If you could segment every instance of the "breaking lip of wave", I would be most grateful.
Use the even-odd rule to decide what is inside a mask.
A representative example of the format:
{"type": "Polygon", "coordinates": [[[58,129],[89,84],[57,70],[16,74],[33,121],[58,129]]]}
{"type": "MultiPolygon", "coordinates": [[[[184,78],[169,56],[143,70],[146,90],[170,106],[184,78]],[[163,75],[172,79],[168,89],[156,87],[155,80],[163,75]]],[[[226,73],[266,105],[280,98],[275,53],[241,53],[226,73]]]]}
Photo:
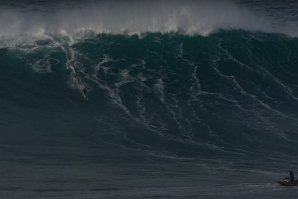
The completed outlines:
{"type": "Polygon", "coordinates": [[[48,10],[41,7],[32,9],[28,8],[19,9],[11,7],[5,6],[0,7],[0,26],[5,28],[0,29],[0,40],[4,40],[8,38],[16,38],[22,35],[38,35],[45,34],[72,35],[86,31],[92,31],[98,34],[102,33],[115,34],[124,34],[131,35],[136,34],[140,35],[149,32],[170,33],[177,32],[188,35],[207,35],[221,29],[240,29],[254,31],[282,33],[292,36],[296,36],[297,31],[291,24],[285,25],[274,24],[273,20],[255,13],[249,9],[231,2],[215,1],[210,2],[204,1],[163,1],[131,1],[127,3],[120,1],[111,2],[105,1],[74,5],[71,7],[55,6],[48,10]]]}

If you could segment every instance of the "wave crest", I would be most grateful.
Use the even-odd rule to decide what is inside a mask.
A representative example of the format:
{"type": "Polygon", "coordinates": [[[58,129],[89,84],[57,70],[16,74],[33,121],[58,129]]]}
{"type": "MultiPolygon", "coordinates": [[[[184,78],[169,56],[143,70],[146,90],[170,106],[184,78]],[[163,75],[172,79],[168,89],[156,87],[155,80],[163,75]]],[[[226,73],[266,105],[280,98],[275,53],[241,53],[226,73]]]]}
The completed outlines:
{"type": "Polygon", "coordinates": [[[292,35],[296,35],[296,30],[289,25],[287,27],[274,24],[268,17],[262,16],[245,7],[231,2],[208,1],[163,1],[145,1],[131,1],[127,2],[119,1],[107,1],[91,2],[83,4],[77,4],[70,6],[63,6],[54,4],[34,6],[34,9],[29,6],[21,9],[20,8],[3,6],[0,10],[0,27],[7,27],[0,30],[0,36],[5,37],[9,36],[30,35],[42,32],[49,34],[61,34],[65,33],[72,34],[87,30],[91,30],[97,33],[126,34],[140,34],[148,32],[157,32],[164,33],[177,32],[191,35],[195,34],[202,35],[207,35],[219,29],[240,29],[256,31],[282,33],[292,35]]]}

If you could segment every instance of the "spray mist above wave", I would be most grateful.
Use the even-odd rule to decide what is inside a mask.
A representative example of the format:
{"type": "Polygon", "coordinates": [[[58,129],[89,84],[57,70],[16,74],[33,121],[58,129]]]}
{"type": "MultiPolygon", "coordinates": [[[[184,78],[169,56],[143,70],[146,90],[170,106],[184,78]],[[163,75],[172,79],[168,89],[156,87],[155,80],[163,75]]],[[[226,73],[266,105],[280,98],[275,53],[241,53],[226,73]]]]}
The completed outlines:
{"type": "Polygon", "coordinates": [[[178,32],[184,34],[192,34],[207,35],[219,29],[240,29],[256,31],[285,33],[286,34],[295,35],[295,31],[289,27],[284,27],[280,28],[276,25],[272,24],[269,19],[264,16],[254,13],[249,9],[231,2],[225,1],[173,1],[162,0],[158,1],[99,1],[95,2],[91,1],[87,1],[83,4],[79,2],[73,5],[65,4],[51,3],[17,6],[8,6],[2,5],[0,8],[0,26],[5,27],[0,30],[0,37],[8,37],[24,35],[47,34],[68,34],[72,35],[86,30],[90,30],[96,33],[127,34],[140,34],[148,32],[159,32],[163,33],[178,32]]]}

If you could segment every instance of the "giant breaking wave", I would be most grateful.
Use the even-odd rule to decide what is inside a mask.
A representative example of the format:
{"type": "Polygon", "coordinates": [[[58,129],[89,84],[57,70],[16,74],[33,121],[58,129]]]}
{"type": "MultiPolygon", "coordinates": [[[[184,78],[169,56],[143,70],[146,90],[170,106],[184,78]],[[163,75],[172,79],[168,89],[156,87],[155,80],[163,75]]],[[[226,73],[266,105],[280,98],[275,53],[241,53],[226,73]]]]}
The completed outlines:
{"type": "Polygon", "coordinates": [[[0,53],[1,73],[1,131],[11,142],[40,143],[49,144],[48,137],[59,142],[67,142],[75,138],[95,142],[106,142],[156,153],[161,153],[187,157],[213,157],[225,155],[229,156],[245,154],[256,155],[257,152],[284,153],[290,154],[295,152],[297,144],[297,111],[298,105],[297,74],[298,40],[277,34],[254,33],[245,31],[222,31],[208,36],[187,36],[179,34],[146,34],[141,38],[136,35],[132,36],[103,34],[95,35],[90,32],[81,39],[69,45],[71,39],[67,37],[49,37],[45,39],[1,49],[0,53]],[[78,89],[86,85],[90,90],[90,101],[83,103],[78,89]]]}
{"type": "Polygon", "coordinates": [[[219,4],[195,3],[191,1],[184,5],[175,1],[169,7],[166,1],[158,1],[147,11],[145,5],[134,2],[133,7],[123,4],[103,3],[85,7],[76,7],[71,11],[51,7],[32,14],[35,7],[18,10],[11,7],[1,7],[0,25],[7,27],[0,30],[0,124],[2,140],[5,144],[38,145],[87,145],[98,146],[102,142],[124,147],[138,149],[156,155],[163,155],[168,157],[197,158],[242,157],[263,158],[270,154],[285,156],[293,155],[297,152],[298,108],[298,39],[289,36],[296,31],[286,27],[282,29],[267,22],[266,17],[258,21],[256,15],[229,4],[219,4]],[[90,99],[87,103],[82,101],[79,90],[88,86],[90,99]],[[212,15],[214,9],[218,11],[217,15],[212,15]]]}

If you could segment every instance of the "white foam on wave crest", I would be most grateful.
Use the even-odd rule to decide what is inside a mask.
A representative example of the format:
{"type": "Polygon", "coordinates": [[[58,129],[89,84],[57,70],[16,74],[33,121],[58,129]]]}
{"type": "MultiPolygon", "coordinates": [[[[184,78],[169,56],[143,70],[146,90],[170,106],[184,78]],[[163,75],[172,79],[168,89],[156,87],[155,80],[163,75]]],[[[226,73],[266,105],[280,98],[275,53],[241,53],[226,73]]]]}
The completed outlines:
{"type": "Polygon", "coordinates": [[[124,34],[140,34],[148,32],[158,32],[165,33],[176,32],[193,35],[193,34],[206,35],[220,29],[240,29],[256,31],[273,32],[283,33],[291,35],[295,35],[296,31],[289,27],[279,27],[271,21],[268,17],[257,14],[244,6],[231,1],[206,1],[200,0],[196,1],[190,0],[181,1],[173,0],[162,0],[150,1],[146,0],[140,1],[131,0],[127,1],[103,1],[90,1],[69,6],[40,4],[40,6],[33,9],[17,9],[13,7],[4,6],[0,7],[0,37],[4,38],[9,37],[23,35],[37,35],[41,33],[48,34],[75,34],[89,30],[99,33],[124,34]],[[52,8],[45,9],[47,6],[52,8]]]}

